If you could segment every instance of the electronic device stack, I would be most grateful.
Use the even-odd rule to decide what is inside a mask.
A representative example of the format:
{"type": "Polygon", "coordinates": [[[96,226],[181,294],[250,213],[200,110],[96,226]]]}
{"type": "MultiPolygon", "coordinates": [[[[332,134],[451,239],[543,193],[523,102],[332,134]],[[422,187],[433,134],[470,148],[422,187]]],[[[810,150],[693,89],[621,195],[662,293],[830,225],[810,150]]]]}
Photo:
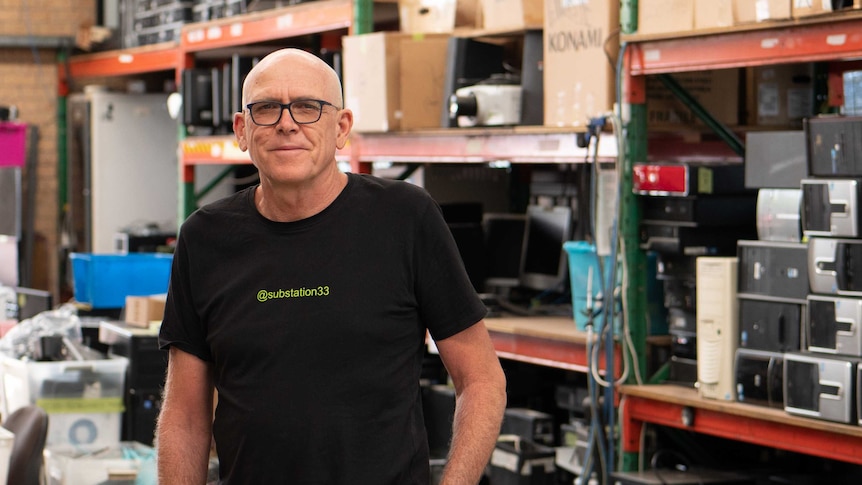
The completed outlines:
{"type": "Polygon", "coordinates": [[[672,339],[669,382],[693,387],[697,381],[698,355],[696,313],[696,259],[700,256],[735,256],[737,239],[753,238],[756,233],[755,219],[756,193],[744,187],[744,169],[742,164],[644,163],[633,166],[633,189],[640,197],[642,220],[640,231],[640,248],[656,255],[656,277],[663,285],[665,307],[668,313],[668,329],[672,339]]]}
{"type": "Polygon", "coordinates": [[[784,406],[783,383],[785,353],[803,350],[803,331],[807,315],[806,299],[809,291],[807,246],[802,241],[800,182],[807,176],[804,134],[800,131],[750,133],[747,139],[745,159],[745,182],[747,187],[758,191],[756,217],[757,239],[738,241],[738,313],[739,319],[734,363],[735,399],[744,403],[780,408],[784,406]]]}
{"type": "Polygon", "coordinates": [[[785,354],[784,381],[785,409],[788,413],[844,423],[858,423],[859,409],[859,367],[862,356],[862,335],[859,328],[862,317],[862,236],[859,200],[862,176],[862,118],[833,116],[806,119],[804,126],[809,175],[801,181],[802,201],[802,230],[807,242],[807,262],[811,289],[807,297],[807,317],[804,350],[785,354]]]}

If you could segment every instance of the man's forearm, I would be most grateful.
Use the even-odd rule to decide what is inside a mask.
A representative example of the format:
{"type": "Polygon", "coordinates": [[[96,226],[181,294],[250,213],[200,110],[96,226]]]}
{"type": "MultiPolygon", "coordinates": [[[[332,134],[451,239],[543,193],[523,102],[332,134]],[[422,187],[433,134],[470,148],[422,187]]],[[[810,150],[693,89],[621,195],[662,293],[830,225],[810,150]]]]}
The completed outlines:
{"type": "Polygon", "coordinates": [[[175,484],[204,485],[206,482],[211,444],[211,429],[206,426],[193,427],[188,423],[172,422],[171,417],[163,414],[159,421],[157,436],[158,464],[158,473],[159,483],[166,484],[175,484]]]}
{"type": "Polygon", "coordinates": [[[479,482],[493,452],[499,433],[506,402],[505,391],[501,392],[496,386],[475,384],[457,397],[453,426],[453,435],[448,459],[440,485],[474,485],[479,482]]]}

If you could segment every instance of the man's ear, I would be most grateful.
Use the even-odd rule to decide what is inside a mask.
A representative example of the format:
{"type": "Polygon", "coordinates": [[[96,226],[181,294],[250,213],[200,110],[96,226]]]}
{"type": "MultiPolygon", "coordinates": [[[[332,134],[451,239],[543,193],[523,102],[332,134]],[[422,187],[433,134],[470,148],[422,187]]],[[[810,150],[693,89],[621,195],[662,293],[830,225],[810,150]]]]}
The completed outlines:
{"type": "Polygon", "coordinates": [[[353,123],[353,114],[351,110],[345,108],[345,109],[340,110],[337,124],[336,145],[338,149],[343,149],[346,145],[353,123]]]}
{"type": "Polygon", "coordinates": [[[248,149],[245,130],[246,124],[246,119],[244,113],[240,112],[234,113],[233,122],[233,130],[237,140],[240,150],[244,152],[248,149]]]}

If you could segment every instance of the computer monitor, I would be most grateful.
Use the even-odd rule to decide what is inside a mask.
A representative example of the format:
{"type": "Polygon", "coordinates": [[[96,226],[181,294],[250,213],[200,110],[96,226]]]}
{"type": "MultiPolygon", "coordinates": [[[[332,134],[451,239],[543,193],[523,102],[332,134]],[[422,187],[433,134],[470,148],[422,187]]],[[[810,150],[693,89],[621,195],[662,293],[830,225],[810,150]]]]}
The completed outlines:
{"type": "Polygon", "coordinates": [[[496,213],[486,213],[483,217],[486,263],[486,277],[485,282],[486,290],[497,288],[513,288],[520,285],[520,277],[522,250],[524,239],[526,220],[526,214],[496,213]]]}
{"type": "Polygon", "coordinates": [[[570,239],[572,227],[572,211],[570,207],[556,206],[547,207],[536,205],[530,205],[526,213],[526,223],[520,273],[520,282],[523,287],[539,291],[550,290],[561,287],[565,282],[568,275],[567,262],[564,252],[563,243],[570,239]]]}

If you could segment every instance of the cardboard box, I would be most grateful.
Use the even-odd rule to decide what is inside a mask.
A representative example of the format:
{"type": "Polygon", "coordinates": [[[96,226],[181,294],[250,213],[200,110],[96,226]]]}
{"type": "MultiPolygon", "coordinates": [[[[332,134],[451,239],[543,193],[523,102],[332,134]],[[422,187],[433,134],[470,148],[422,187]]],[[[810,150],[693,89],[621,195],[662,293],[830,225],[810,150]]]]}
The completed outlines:
{"type": "MultiPolygon", "coordinates": [[[[725,69],[723,70],[710,70],[672,74],[673,79],[707,110],[714,119],[730,126],[739,125],[740,75],[739,69],[725,69]]],[[[646,78],[647,108],[648,125],[652,127],[667,127],[704,126],[700,119],[655,76],[650,76],[646,78]]]]}
{"type": "Polygon", "coordinates": [[[618,52],[619,13],[620,7],[619,0],[583,0],[576,2],[565,0],[545,0],[543,65],[544,69],[544,126],[587,126],[589,119],[612,111],[615,99],[615,83],[614,64],[616,59],[608,59],[608,52],[613,56],[618,52]]]}
{"type": "Polygon", "coordinates": [[[798,18],[818,15],[835,11],[847,9],[859,9],[862,5],[862,0],[793,0],[792,11],[792,18],[798,18]]]}
{"type": "Polygon", "coordinates": [[[406,33],[448,33],[457,28],[482,28],[480,0],[398,0],[398,6],[400,26],[400,31],[406,33]]]}
{"type": "Polygon", "coordinates": [[[695,5],[694,0],[639,0],[638,7],[638,34],[656,34],[685,32],[693,30],[694,26],[695,5]]]}
{"type": "Polygon", "coordinates": [[[784,127],[801,129],[803,119],[814,115],[814,81],[813,67],[810,63],[760,66],[749,69],[749,95],[747,111],[750,115],[747,124],[754,125],[784,127]]]}
{"type": "Polygon", "coordinates": [[[732,27],[735,23],[734,12],[734,0],[695,0],[694,30],[723,29],[732,27]]]}
{"type": "Polygon", "coordinates": [[[544,0],[481,0],[482,14],[485,30],[513,30],[535,28],[542,28],[544,18],[544,0]]]}
{"type": "Polygon", "coordinates": [[[161,322],[164,316],[166,295],[154,295],[150,296],[127,296],[125,306],[125,322],[133,326],[148,328],[152,322],[161,322]]]}
{"type": "Polygon", "coordinates": [[[740,25],[744,24],[774,20],[785,20],[791,18],[791,4],[792,0],[734,0],[734,8],[735,22],[740,25]]]}
{"type": "Polygon", "coordinates": [[[400,76],[400,52],[401,40],[409,35],[395,32],[376,32],[365,34],[344,36],[342,39],[343,55],[342,59],[345,106],[354,112],[354,123],[353,130],[357,132],[386,132],[399,130],[402,116],[400,107],[401,91],[400,76]]]}
{"type": "Polygon", "coordinates": [[[405,130],[440,127],[440,115],[444,104],[448,102],[444,97],[444,81],[446,69],[448,43],[450,36],[445,34],[431,34],[422,36],[414,36],[402,39],[400,50],[399,84],[410,89],[400,89],[400,107],[401,111],[400,128],[405,130]]]}

